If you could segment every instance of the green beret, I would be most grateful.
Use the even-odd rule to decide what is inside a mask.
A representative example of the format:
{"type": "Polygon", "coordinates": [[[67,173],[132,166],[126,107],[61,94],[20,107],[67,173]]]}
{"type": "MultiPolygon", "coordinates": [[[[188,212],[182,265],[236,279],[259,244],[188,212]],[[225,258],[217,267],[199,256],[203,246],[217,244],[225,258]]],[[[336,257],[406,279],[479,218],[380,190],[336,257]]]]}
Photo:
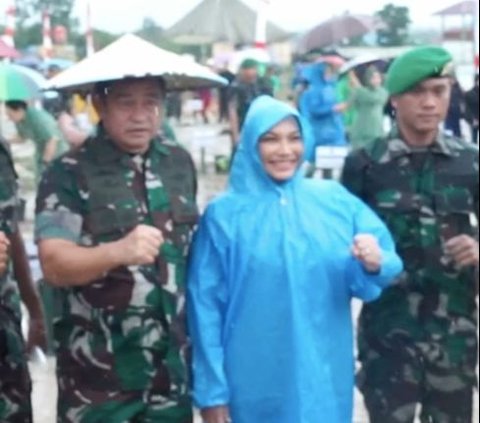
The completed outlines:
{"type": "Polygon", "coordinates": [[[397,95],[407,92],[425,79],[453,75],[453,59],[450,53],[441,47],[433,46],[424,46],[411,50],[397,58],[391,65],[386,78],[386,86],[391,95],[397,95]]]}
{"type": "Polygon", "coordinates": [[[258,62],[254,59],[248,58],[244,60],[243,61],[240,66],[241,69],[250,69],[258,67],[258,62]]]}

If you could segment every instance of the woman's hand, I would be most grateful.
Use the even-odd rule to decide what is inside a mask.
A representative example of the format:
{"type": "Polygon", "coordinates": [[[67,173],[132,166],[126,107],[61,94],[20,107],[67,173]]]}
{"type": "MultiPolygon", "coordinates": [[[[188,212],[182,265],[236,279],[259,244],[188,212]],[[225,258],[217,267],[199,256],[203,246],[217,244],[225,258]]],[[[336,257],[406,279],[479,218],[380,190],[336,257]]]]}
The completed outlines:
{"type": "Polygon", "coordinates": [[[214,407],[208,408],[201,410],[201,414],[203,423],[230,423],[231,421],[229,414],[228,406],[218,406],[214,407]]]}
{"type": "Polygon", "coordinates": [[[353,256],[362,263],[366,271],[370,273],[377,273],[380,271],[382,262],[382,252],[377,239],[373,235],[365,234],[359,234],[354,239],[354,243],[352,249],[353,256]]]}

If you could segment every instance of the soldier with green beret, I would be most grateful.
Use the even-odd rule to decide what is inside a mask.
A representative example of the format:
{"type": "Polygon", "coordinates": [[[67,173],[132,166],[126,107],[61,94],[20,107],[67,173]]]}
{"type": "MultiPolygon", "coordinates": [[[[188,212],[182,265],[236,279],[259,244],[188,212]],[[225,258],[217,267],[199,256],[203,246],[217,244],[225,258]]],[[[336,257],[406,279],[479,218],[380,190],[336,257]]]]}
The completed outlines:
{"type": "Polygon", "coordinates": [[[184,318],[184,293],[186,258],[192,232],[197,220],[195,171],[191,156],[176,143],[158,136],[161,124],[163,101],[166,89],[163,79],[145,76],[96,83],[94,90],[94,103],[101,119],[97,132],[79,148],[54,161],[42,178],[37,199],[36,236],[45,279],[58,290],[61,311],[54,321],[59,392],[58,421],[64,423],[112,423],[135,422],[193,423],[187,368],[187,342],[184,318]]]}
{"type": "Polygon", "coordinates": [[[359,359],[362,366],[358,379],[372,423],[414,423],[416,409],[420,405],[422,422],[451,423],[471,423],[473,415],[473,397],[478,356],[477,337],[477,318],[478,274],[479,156],[477,148],[466,142],[446,135],[439,129],[447,114],[451,90],[452,56],[441,47],[419,47],[396,59],[387,75],[387,85],[396,114],[396,125],[390,135],[350,154],[345,163],[343,181],[348,188],[375,209],[387,224],[394,237],[406,270],[393,287],[387,289],[379,300],[363,307],[359,323],[359,359]]]}

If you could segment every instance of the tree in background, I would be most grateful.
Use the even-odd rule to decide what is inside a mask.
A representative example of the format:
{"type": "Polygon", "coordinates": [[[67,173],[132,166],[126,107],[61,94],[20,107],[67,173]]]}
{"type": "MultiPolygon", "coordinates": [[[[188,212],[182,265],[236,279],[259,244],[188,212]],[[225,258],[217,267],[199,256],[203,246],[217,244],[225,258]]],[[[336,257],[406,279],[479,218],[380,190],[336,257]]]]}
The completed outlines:
{"type": "Polygon", "coordinates": [[[78,20],[71,17],[71,13],[74,5],[75,0],[16,0],[17,17],[18,21],[16,39],[16,43],[19,48],[25,48],[31,45],[39,45],[42,41],[42,11],[49,11],[50,14],[52,26],[61,25],[69,29],[70,33],[74,34],[78,28],[78,20]]]}
{"type": "Polygon", "coordinates": [[[377,32],[377,37],[379,45],[384,46],[400,46],[408,44],[409,40],[409,32],[411,21],[409,7],[396,6],[393,4],[387,4],[384,8],[376,13],[376,16],[380,18],[384,25],[377,32]]]}
{"type": "Polygon", "coordinates": [[[145,40],[161,48],[178,53],[182,52],[179,46],[167,38],[165,37],[163,28],[155,22],[155,20],[151,18],[145,18],[140,29],[136,31],[136,34],[145,40]]]}

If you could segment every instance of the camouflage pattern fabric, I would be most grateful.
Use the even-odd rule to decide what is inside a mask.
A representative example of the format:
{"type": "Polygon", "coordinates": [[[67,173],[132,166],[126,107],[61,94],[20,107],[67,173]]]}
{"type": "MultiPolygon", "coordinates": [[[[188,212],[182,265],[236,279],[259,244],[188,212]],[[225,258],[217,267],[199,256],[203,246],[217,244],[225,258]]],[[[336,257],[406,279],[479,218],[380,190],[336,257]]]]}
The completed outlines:
{"type": "MultiPolygon", "coordinates": [[[[27,423],[32,421],[30,398],[31,386],[27,364],[24,342],[22,337],[20,324],[21,320],[20,299],[17,285],[13,279],[11,269],[4,275],[0,275],[0,422],[15,423],[27,423]]],[[[0,231],[10,235],[17,231],[17,221],[16,212],[18,205],[16,176],[10,154],[6,145],[0,139],[0,231]]]]}
{"type": "Polygon", "coordinates": [[[398,251],[405,264],[406,271],[396,285],[386,290],[379,300],[363,307],[359,324],[359,357],[362,367],[359,377],[359,386],[363,392],[373,423],[412,423],[416,405],[422,404],[423,422],[467,423],[472,421],[472,400],[478,351],[477,342],[477,312],[478,277],[474,268],[459,271],[443,253],[442,245],[451,238],[460,234],[477,236],[478,204],[478,150],[460,140],[440,135],[431,148],[413,149],[403,142],[395,129],[388,139],[379,140],[369,147],[351,153],[346,162],[343,177],[344,184],[373,208],[385,221],[396,241],[398,251]]]}
{"type": "Polygon", "coordinates": [[[195,201],[196,189],[195,174],[191,158],[180,146],[155,139],[146,155],[132,156],[117,149],[101,129],[96,139],[89,139],[83,147],[56,160],[43,177],[37,201],[36,239],[65,239],[86,247],[120,239],[139,224],[153,225],[161,230],[166,241],[155,265],[118,268],[87,286],[57,291],[62,303],[60,315],[54,322],[60,396],[59,401],[59,417],[61,422],[106,422],[155,421],[169,423],[190,423],[192,418],[187,371],[187,341],[185,333],[184,299],[186,256],[192,233],[198,217],[195,201]]]}

